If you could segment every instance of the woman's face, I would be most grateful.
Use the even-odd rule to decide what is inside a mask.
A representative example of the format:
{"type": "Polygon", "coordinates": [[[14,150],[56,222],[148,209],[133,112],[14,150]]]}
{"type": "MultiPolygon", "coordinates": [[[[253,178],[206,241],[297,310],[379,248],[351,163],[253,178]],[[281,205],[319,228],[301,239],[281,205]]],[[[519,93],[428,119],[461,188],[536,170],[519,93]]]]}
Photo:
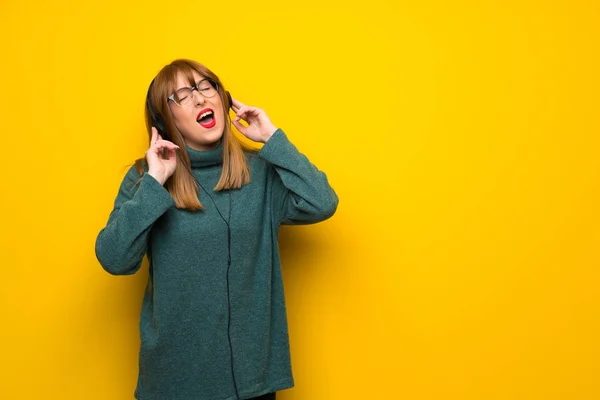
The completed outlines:
{"type": "MultiPolygon", "coordinates": [[[[185,141],[186,145],[195,150],[204,151],[210,150],[215,148],[223,134],[225,125],[225,118],[221,99],[218,93],[209,98],[206,98],[196,90],[193,90],[193,102],[190,106],[182,107],[171,101],[168,102],[177,128],[183,136],[185,141]]],[[[177,79],[177,89],[190,86],[184,74],[179,73],[177,79]]],[[[206,78],[194,71],[195,84],[206,78]]]]}

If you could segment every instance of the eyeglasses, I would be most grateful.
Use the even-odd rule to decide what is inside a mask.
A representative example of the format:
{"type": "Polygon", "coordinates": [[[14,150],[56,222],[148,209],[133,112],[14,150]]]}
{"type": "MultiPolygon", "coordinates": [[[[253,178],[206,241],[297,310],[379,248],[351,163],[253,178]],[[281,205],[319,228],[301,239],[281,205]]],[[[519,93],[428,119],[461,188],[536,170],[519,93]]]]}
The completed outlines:
{"type": "Polygon", "coordinates": [[[186,87],[178,89],[175,93],[168,97],[168,100],[173,101],[177,105],[181,107],[186,107],[191,106],[194,102],[194,95],[193,91],[196,90],[205,98],[210,98],[217,94],[217,83],[207,79],[203,79],[194,86],[192,87],[186,87]]]}

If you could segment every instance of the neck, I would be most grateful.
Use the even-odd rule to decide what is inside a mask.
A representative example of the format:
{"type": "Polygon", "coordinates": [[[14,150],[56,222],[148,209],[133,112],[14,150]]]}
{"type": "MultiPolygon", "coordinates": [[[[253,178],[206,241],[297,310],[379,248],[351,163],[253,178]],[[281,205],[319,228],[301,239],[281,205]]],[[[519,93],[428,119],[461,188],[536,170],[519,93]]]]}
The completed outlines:
{"type": "Polygon", "coordinates": [[[209,150],[196,150],[186,145],[186,149],[191,163],[192,168],[199,168],[211,166],[218,165],[222,164],[223,160],[223,138],[221,137],[217,143],[215,147],[209,150]]]}

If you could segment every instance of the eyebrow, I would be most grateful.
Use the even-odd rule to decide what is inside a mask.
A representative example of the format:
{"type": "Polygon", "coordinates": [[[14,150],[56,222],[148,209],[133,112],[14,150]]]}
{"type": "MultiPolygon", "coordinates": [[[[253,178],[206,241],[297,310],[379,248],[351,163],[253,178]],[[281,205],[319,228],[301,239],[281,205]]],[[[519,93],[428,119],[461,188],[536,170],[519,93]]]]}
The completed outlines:
{"type": "MultiPolygon", "coordinates": [[[[193,88],[189,86],[183,86],[181,87],[176,89],[175,91],[178,91],[185,88],[189,89],[193,88]]],[[[201,82],[207,80],[209,80],[209,78],[203,78],[201,79],[197,82],[194,84],[197,85],[201,82]]]]}

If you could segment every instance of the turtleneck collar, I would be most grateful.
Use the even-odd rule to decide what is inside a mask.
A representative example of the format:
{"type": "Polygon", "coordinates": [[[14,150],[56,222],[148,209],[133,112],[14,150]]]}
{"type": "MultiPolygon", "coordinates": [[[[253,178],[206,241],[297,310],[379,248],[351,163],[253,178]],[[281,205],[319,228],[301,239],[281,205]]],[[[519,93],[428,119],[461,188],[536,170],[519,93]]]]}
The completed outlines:
{"type": "Polygon", "coordinates": [[[222,164],[223,160],[223,138],[221,137],[216,147],[212,150],[204,151],[195,150],[186,145],[186,149],[191,163],[192,168],[199,168],[211,166],[218,165],[222,164]]]}

